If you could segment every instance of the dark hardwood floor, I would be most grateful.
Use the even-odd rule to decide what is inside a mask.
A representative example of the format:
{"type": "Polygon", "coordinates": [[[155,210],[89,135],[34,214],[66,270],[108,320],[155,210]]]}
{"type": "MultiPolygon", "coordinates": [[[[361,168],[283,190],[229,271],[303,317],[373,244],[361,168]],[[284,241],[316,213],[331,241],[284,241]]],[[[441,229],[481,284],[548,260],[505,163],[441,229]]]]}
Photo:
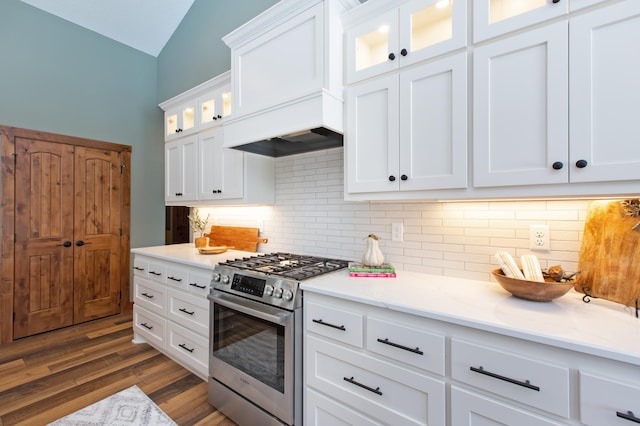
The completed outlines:
{"type": "Polygon", "coordinates": [[[132,343],[132,317],[130,313],[90,322],[22,339],[0,346],[0,426],[17,425],[44,425],[131,386],[136,385],[179,425],[214,425],[227,426],[236,425],[207,402],[207,383],[148,345],[132,343]]]}

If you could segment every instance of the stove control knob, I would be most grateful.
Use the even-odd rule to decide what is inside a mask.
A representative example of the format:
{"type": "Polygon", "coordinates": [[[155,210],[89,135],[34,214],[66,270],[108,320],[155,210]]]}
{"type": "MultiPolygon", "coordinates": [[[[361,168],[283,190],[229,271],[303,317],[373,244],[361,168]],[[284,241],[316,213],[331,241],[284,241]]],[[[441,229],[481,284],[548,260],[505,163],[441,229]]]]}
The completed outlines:
{"type": "Polygon", "coordinates": [[[228,284],[230,280],[229,276],[225,275],[224,274],[221,278],[221,282],[224,284],[228,284]]]}
{"type": "Polygon", "coordinates": [[[282,298],[286,301],[289,301],[293,298],[293,294],[291,290],[287,289],[285,289],[282,294],[282,298]]]}
{"type": "Polygon", "coordinates": [[[264,289],[264,295],[269,296],[271,296],[273,293],[274,289],[272,285],[266,285],[264,289]]]}
{"type": "Polygon", "coordinates": [[[219,282],[221,278],[221,275],[218,273],[214,273],[212,277],[212,281],[215,282],[219,282]]]}
{"type": "Polygon", "coordinates": [[[282,288],[278,287],[276,288],[274,288],[273,295],[274,298],[282,298],[283,294],[283,292],[282,288]]]}

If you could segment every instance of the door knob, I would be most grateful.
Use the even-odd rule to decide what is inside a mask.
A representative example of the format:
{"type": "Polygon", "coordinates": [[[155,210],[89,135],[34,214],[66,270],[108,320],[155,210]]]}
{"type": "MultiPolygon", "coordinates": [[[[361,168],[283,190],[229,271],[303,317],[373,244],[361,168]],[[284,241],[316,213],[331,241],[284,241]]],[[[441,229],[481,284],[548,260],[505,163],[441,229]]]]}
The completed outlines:
{"type": "Polygon", "coordinates": [[[396,179],[396,177],[392,175],[390,176],[388,177],[390,178],[388,178],[390,182],[394,182],[396,179]]]}
{"type": "Polygon", "coordinates": [[[69,247],[73,244],[72,243],[71,241],[65,241],[61,244],[56,245],[59,246],[69,247]]]}
{"type": "Polygon", "coordinates": [[[589,163],[585,160],[583,159],[576,161],[576,167],[579,168],[585,168],[588,164],[589,163]]]}
{"type": "Polygon", "coordinates": [[[403,48],[400,52],[401,55],[403,56],[407,56],[408,52],[407,49],[403,48]]]}
{"type": "Polygon", "coordinates": [[[393,61],[395,58],[395,54],[393,53],[389,53],[388,58],[393,61]]]}
{"type": "Polygon", "coordinates": [[[401,179],[402,181],[406,181],[408,178],[408,176],[403,174],[402,176],[401,174],[401,179]]]}
{"type": "Polygon", "coordinates": [[[81,240],[77,240],[75,243],[76,246],[80,247],[84,245],[90,244],[91,243],[87,243],[81,240]]]}
{"type": "Polygon", "coordinates": [[[552,163],[552,168],[555,170],[559,170],[563,168],[563,163],[559,161],[552,163]]]}

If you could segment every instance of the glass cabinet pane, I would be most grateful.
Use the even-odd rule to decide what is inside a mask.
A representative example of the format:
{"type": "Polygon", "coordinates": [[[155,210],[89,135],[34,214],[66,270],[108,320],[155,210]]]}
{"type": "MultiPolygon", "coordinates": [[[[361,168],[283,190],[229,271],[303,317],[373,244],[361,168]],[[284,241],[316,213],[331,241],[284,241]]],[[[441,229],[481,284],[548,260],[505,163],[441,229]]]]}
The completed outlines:
{"type": "Polygon", "coordinates": [[[212,122],[216,113],[215,103],[215,99],[211,99],[204,101],[201,105],[201,124],[206,124],[212,122]]]}
{"type": "Polygon", "coordinates": [[[223,109],[223,113],[222,114],[224,118],[232,113],[232,106],[231,93],[232,92],[228,91],[222,94],[223,109]]]}
{"type": "Polygon", "coordinates": [[[411,13],[410,20],[410,47],[412,53],[441,42],[452,38],[453,29],[452,8],[453,0],[440,0],[431,6],[411,13]]]}
{"type": "Polygon", "coordinates": [[[166,136],[169,136],[175,134],[178,127],[178,118],[177,114],[173,114],[168,116],[167,115],[166,132],[166,136]]]}
{"type": "Polygon", "coordinates": [[[489,4],[490,10],[490,23],[494,23],[502,21],[515,16],[523,14],[538,8],[545,7],[547,4],[547,0],[490,0],[489,4]]]}
{"type": "Polygon", "coordinates": [[[183,110],[182,118],[183,116],[182,125],[182,130],[186,130],[194,128],[195,123],[195,119],[194,108],[192,107],[188,107],[183,110]]]}
{"type": "Polygon", "coordinates": [[[375,30],[360,36],[355,39],[356,51],[356,59],[355,66],[357,71],[382,63],[388,60],[388,56],[390,51],[389,44],[389,25],[383,25],[375,30]]]}

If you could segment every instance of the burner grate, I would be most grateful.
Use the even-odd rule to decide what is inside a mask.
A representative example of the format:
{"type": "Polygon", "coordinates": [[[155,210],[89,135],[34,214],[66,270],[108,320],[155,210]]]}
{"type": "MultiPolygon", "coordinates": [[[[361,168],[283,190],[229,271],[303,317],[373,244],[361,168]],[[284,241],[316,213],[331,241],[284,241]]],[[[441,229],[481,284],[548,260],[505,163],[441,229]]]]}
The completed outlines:
{"type": "Polygon", "coordinates": [[[312,256],[298,255],[281,252],[277,253],[260,255],[227,261],[223,263],[224,265],[246,270],[260,272],[265,274],[279,276],[301,281],[302,280],[348,267],[348,261],[312,256]]]}

